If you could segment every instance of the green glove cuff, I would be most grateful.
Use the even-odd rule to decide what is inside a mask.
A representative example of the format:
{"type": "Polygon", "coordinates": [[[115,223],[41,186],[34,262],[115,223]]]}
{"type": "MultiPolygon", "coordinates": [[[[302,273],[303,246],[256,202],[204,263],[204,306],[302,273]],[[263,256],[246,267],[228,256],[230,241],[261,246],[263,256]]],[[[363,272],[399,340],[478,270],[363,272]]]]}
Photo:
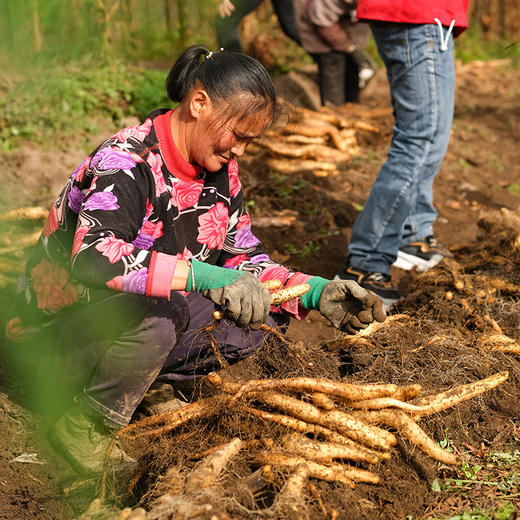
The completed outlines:
{"type": "Polygon", "coordinates": [[[186,287],[186,291],[202,292],[209,289],[217,289],[229,285],[241,277],[245,273],[232,269],[228,269],[192,259],[186,287]]]}
{"type": "Polygon", "coordinates": [[[311,289],[301,297],[302,306],[310,310],[319,310],[319,302],[323,288],[330,281],[324,278],[317,276],[310,278],[307,282],[311,287],[311,289]]]}

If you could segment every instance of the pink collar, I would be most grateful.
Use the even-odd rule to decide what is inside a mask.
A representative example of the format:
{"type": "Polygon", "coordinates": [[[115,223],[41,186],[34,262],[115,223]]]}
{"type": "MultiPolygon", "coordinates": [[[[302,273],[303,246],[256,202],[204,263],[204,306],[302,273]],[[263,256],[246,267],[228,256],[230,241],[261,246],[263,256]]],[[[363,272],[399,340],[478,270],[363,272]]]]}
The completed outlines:
{"type": "Polygon", "coordinates": [[[189,163],[180,153],[173,139],[171,131],[171,124],[170,120],[173,110],[171,110],[154,118],[154,126],[162,156],[169,172],[182,181],[188,182],[193,181],[202,170],[202,166],[189,163]]]}

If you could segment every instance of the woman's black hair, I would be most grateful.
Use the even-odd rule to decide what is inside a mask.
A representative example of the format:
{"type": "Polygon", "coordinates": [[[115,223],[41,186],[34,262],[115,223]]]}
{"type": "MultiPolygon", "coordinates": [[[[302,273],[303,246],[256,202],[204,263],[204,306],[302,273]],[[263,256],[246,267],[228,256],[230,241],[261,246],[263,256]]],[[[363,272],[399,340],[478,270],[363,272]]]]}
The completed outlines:
{"type": "Polygon", "coordinates": [[[194,45],[189,47],[181,54],[172,67],[166,79],[166,88],[168,96],[173,102],[181,102],[189,92],[191,88],[199,82],[207,92],[212,102],[217,105],[222,101],[226,102],[231,110],[227,110],[229,117],[237,115],[239,111],[258,112],[269,108],[272,112],[272,119],[275,119],[279,108],[279,104],[273,84],[264,66],[257,60],[243,53],[222,50],[211,53],[204,45],[194,45]],[[250,94],[252,102],[245,107],[240,100],[240,94],[250,94]]]}

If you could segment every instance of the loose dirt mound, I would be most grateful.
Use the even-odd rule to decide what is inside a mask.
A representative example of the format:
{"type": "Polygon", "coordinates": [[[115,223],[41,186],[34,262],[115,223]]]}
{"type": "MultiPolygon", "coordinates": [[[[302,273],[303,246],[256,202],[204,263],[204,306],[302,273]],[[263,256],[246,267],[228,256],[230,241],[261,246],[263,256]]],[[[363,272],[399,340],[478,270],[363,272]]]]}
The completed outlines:
{"type": "MultiPolygon", "coordinates": [[[[484,217],[478,222],[483,233],[478,242],[456,252],[455,256],[414,280],[409,296],[393,310],[397,313],[370,333],[354,337],[344,336],[312,346],[271,338],[263,352],[240,367],[221,371],[226,380],[277,379],[302,382],[304,376],[360,383],[392,383],[403,386],[420,384],[423,392],[410,402],[420,405],[429,400],[420,398],[507,371],[510,377],[497,388],[425,417],[420,426],[449,449],[450,458],[462,457],[466,468],[485,463],[485,456],[517,440],[514,422],[520,415],[520,404],[517,397],[520,384],[520,301],[520,215],[505,211],[484,217]]],[[[270,422],[259,410],[273,412],[274,395],[252,394],[243,402],[230,403],[229,396],[222,392],[204,402],[205,410],[194,420],[177,422],[183,411],[141,420],[122,433],[120,441],[132,455],[139,455],[139,471],[130,484],[131,492],[150,513],[141,512],[142,518],[321,518],[326,514],[356,520],[376,518],[401,519],[408,515],[424,515],[439,502],[430,487],[438,476],[457,476],[456,466],[441,464],[410,442],[404,423],[396,429],[397,445],[389,450],[390,460],[379,459],[375,464],[350,463],[371,472],[352,477],[357,482],[352,488],[344,478],[324,476],[305,484],[306,472],[291,503],[286,500],[288,476],[297,466],[297,460],[289,460],[307,440],[323,431],[300,438],[296,445],[287,442],[288,426],[270,422]],[[210,478],[216,461],[203,462],[207,456],[230,441],[216,482],[210,478]],[[205,467],[202,478],[196,473],[205,467]],[[285,454],[282,459],[272,452],[285,454]]],[[[355,403],[335,399],[334,410],[348,410],[359,419],[367,412],[351,410],[355,403]]],[[[302,402],[310,400],[311,391],[299,389],[302,402]]],[[[310,475],[316,477],[318,472],[310,461],[310,475]]],[[[512,493],[511,501],[520,507],[518,496],[512,493]]],[[[396,415],[396,408],[389,408],[383,414],[396,415]]],[[[319,460],[319,464],[334,466],[334,462],[319,460]]],[[[285,405],[277,402],[274,412],[281,410],[285,405]]],[[[295,400],[290,391],[284,401],[295,400]]],[[[292,410],[287,416],[301,416],[292,410]]]]}

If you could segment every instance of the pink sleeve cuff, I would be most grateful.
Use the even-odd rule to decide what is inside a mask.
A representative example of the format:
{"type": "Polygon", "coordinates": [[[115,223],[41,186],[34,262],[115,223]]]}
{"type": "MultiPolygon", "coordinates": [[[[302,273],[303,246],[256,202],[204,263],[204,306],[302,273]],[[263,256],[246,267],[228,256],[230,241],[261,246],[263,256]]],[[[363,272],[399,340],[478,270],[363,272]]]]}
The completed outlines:
{"type": "Polygon", "coordinates": [[[148,274],[146,290],[146,295],[169,299],[171,290],[171,285],[177,263],[177,258],[173,256],[153,251],[148,270],[148,274]]]}
{"type": "MultiPolygon", "coordinates": [[[[295,318],[300,320],[304,319],[308,314],[311,310],[304,308],[301,304],[301,300],[298,298],[282,304],[282,308],[285,312],[289,314],[295,318]]],[[[286,284],[286,287],[290,287],[296,285],[306,283],[312,276],[300,272],[296,272],[291,276],[286,284]]]]}

